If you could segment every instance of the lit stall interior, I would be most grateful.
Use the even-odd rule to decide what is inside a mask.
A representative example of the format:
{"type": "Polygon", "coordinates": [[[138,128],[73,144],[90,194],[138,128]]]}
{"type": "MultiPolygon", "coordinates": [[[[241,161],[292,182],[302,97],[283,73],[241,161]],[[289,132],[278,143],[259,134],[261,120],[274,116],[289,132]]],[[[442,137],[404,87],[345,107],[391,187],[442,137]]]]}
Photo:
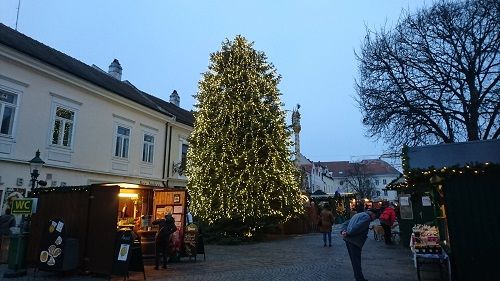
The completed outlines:
{"type": "Polygon", "coordinates": [[[119,195],[119,205],[117,224],[119,229],[128,228],[134,231],[145,230],[151,225],[149,219],[152,213],[150,206],[152,206],[153,191],[151,190],[132,188],[121,188],[119,195]]]}

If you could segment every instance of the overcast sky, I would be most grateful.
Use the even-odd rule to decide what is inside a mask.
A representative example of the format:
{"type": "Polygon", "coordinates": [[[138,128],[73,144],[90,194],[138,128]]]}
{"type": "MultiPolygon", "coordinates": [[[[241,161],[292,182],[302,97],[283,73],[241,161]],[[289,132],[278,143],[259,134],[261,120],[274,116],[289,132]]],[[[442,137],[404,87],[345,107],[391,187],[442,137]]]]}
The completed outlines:
{"type": "MultiPolygon", "coordinates": [[[[227,38],[231,40],[239,33],[254,43],[254,48],[267,54],[269,62],[274,64],[282,78],[279,86],[286,109],[291,110],[299,103],[302,118],[301,153],[313,161],[330,161],[375,158],[386,150],[383,143],[376,143],[365,137],[360,113],[354,100],[356,94],[354,86],[358,71],[354,52],[359,49],[367,28],[378,29],[383,26],[392,27],[403,9],[415,10],[429,4],[432,0],[305,0],[301,1],[285,0],[249,0],[245,1],[227,0],[214,1],[204,0],[135,1],[129,0],[44,1],[34,0],[21,0],[17,30],[49,46],[90,65],[95,64],[106,71],[114,58],[119,60],[123,68],[122,79],[128,80],[142,90],[168,101],[171,92],[176,89],[181,98],[181,107],[191,111],[196,100],[191,96],[197,92],[197,85],[202,73],[206,71],[209,63],[209,54],[219,50],[223,41],[227,38]]],[[[0,0],[0,22],[15,29],[18,0],[0,0]]]]}

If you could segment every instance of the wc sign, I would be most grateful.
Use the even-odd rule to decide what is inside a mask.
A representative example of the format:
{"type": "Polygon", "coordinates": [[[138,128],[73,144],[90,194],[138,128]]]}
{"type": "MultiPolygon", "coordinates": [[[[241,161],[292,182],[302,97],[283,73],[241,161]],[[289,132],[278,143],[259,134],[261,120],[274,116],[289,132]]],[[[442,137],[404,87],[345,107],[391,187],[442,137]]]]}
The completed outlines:
{"type": "Polygon", "coordinates": [[[12,206],[11,213],[14,214],[31,214],[36,213],[37,200],[39,199],[35,198],[23,198],[21,199],[16,199],[12,201],[12,206]]]}

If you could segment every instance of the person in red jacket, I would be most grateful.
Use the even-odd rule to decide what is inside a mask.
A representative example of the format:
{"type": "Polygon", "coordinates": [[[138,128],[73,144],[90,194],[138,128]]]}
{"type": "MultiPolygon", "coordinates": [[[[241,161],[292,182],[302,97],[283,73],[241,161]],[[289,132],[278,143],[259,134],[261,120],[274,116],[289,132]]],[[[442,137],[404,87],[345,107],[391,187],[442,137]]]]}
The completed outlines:
{"type": "Polygon", "coordinates": [[[395,207],[394,203],[391,202],[389,206],[385,208],[379,218],[381,226],[383,227],[384,231],[384,236],[385,244],[387,245],[391,245],[392,243],[391,239],[392,235],[391,234],[392,230],[391,230],[393,226],[396,219],[395,207]]]}

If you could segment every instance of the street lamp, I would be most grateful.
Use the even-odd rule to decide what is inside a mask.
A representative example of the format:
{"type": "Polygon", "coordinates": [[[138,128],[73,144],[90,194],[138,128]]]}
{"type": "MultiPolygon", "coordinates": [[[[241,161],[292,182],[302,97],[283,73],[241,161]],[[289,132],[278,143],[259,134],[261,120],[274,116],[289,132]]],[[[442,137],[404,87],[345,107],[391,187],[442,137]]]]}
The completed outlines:
{"type": "MultiPolygon", "coordinates": [[[[9,268],[3,275],[4,278],[11,278],[23,276],[27,274],[27,271],[24,262],[28,235],[29,235],[31,219],[31,209],[29,214],[23,214],[19,226],[20,232],[10,235],[10,248],[8,256],[9,264],[9,268]],[[16,249],[15,252],[11,250],[16,249]],[[11,263],[13,264],[11,269],[11,263]]],[[[31,184],[31,190],[27,195],[32,198],[32,193],[37,185],[45,186],[47,183],[41,180],[37,180],[40,175],[39,171],[45,163],[40,157],[40,151],[37,150],[34,158],[29,161],[30,166],[31,184]]],[[[36,205],[32,199],[31,203],[36,205]]]]}
{"type": "Polygon", "coordinates": [[[34,158],[29,161],[30,165],[30,169],[31,173],[30,172],[31,178],[31,188],[32,192],[34,190],[36,185],[46,186],[47,182],[42,180],[37,180],[40,174],[39,171],[45,163],[40,157],[40,152],[41,151],[37,150],[34,158]]]}

